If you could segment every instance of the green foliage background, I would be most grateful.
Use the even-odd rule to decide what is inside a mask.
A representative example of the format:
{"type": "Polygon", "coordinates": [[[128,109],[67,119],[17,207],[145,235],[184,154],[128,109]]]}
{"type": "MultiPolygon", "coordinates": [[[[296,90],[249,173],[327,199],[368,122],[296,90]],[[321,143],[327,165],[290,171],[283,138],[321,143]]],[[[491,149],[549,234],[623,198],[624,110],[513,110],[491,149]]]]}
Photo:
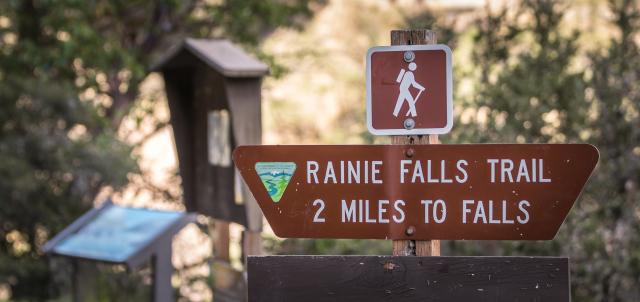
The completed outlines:
{"type": "Polygon", "coordinates": [[[468,105],[486,108],[487,122],[481,126],[476,123],[459,123],[453,141],[545,143],[565,143],[586,142],[597,146],[601,155],[600,162],[594,175],[554,241],[548,242],[506,242],[499,245],[449,242],[449,248],[454,252],[494,253],[508,255],[565,255],[571,258],[573,295],[576,301],[634,301],[640,299],[640,247],[639,224],[640,196],[637,189],[640,179],[640,54],[638,46],[640,29],[640,9],[636,1],[612,1],[606,5],[613,15],[604,42],[605,47],[587,49],[579,39],[589,33],[563,30],[570,4],[552,1],[523,1],[521,8],[513,17],[506,17],[506,11],[495,13],[476,25],[478,29],[474,36],[473,61],[479,63],[476,95],[468,100],[468,105]],[[522,25],[515,22],[520,16],[528,16],[533,21],[522,25]]]}
{"type": "MultiPolygon", "coordinates": [[[[81,0],[8,0],[0,2],[0,292],[9,290],[11,299],[41,301],[60,296],[60,287],[54,283],[54,274],[40,251],[44,243],[90,207],[101,188],[107,186],[117,190],[127,184],[133,175],[140,174],[137,161],[131,154],[136,146],[122,142],[117,134],[125,117],[142,113],[152,115],[155,107],[147,108],[138,102],[141,82],[148,76],[150,63],[170,46],[186,37],[225,37],[242,44],[266,60],[272,59],[257,49],[257,43],[279,25],[296,26],[310,13],[306,1],[191,1],[161,0],[157,1],[81,0]]],[[[96,299],[119,300],[118,292],[107,290],[96,299]]],[[[156,130],[166,127],[166,122],[155,121],[156,130]]],[[[133,116],[139,127],[143,117],[133,116]]]]}

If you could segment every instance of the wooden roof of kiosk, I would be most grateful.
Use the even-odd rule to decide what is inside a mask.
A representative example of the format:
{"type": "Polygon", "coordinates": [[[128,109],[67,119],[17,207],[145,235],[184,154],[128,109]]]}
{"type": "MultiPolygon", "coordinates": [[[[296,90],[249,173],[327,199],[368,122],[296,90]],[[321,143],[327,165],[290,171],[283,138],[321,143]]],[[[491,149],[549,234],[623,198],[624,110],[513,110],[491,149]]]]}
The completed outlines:
{"type": "Polygon", "coordinates": [[[221,39],[200,39],[186,38],[182,44],[170,51],[154,64],[151,69],[157,71],[168,68],[173,68],[188,65],[193,62],[186,53],[193,55],[225,77],[261,77],[269,73],[267,65],[249,55],[240,48],[227,40],[221,39]]]}

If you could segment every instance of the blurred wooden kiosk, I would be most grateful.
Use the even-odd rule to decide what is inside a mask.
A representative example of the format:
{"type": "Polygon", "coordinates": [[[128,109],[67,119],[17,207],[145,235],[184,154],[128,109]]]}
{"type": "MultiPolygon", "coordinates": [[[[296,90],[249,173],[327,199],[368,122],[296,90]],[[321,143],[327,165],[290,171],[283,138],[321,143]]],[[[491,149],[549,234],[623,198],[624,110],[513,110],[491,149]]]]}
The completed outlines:
{"type": "Polygon", "coordinates": [[[216,301],[243,299],[246,291],[243,274],[234,270],[230,265],[229,244],[229,223],[234,222],[245,226],[243,233],[243,260],[248,255],[262,255],[261,247],[262,213],[232,164],[231,151],[238,145],[261,145],[261,78],[268,73],[268,67],[227,40],[195,39],[188,38],[165,54],[151,69],[163,73],[180,169],[184,198],[187,210],[212,217],[216,221],[210,227],[214,251],[214,295],[216,301]]]}
{"type": "MultiPolygon", "coordinates": [[[[440,240],[417,241],[415,240],[393,240],[393,256],[440,256],[440,240]]],[[[408,45],[431,44],[437,44],[437,39],[435,31],[423,29],[417,29],[413,30],[395,30],[391,31],[391,45],[408,45]]],[[[439,144],[438,135],[433,134],[422,136],[392,136],[391,139],[393,145],[420,144],[439,144]]]]}

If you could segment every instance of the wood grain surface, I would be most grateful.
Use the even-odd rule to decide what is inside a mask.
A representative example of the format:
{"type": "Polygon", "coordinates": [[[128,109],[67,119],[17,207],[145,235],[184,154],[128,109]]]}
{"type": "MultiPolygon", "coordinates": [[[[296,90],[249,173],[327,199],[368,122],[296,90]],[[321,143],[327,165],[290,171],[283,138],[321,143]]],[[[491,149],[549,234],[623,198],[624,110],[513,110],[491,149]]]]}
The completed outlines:
{"type": "Polygon", "coordinates": [[[553,302],[570,300],[568,258],[546,257],[442,257],[388,256],[260,256],[248,258],[248,287],[249,301],[442,301],[489,301],[493,302],[536,301],[553,302]]]}

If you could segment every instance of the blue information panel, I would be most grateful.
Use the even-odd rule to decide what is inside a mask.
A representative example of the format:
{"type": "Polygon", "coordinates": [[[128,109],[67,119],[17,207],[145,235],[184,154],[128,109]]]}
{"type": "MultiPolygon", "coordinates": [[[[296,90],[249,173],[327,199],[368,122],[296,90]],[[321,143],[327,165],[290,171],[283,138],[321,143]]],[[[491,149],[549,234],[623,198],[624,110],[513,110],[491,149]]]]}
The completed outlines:
{"type": "Polygon", "coordinates": [[[138,251],[143,248],[155,238],[162,234],[186,214],[179,212],[158,211],[145,209],[128,208],[116,206],[110,206],[102,211],[91,221],[85,225],[77,232],[69,236],[56,245],[53,250],[56,254],[112,262],[124,262],[138,251]]]}

